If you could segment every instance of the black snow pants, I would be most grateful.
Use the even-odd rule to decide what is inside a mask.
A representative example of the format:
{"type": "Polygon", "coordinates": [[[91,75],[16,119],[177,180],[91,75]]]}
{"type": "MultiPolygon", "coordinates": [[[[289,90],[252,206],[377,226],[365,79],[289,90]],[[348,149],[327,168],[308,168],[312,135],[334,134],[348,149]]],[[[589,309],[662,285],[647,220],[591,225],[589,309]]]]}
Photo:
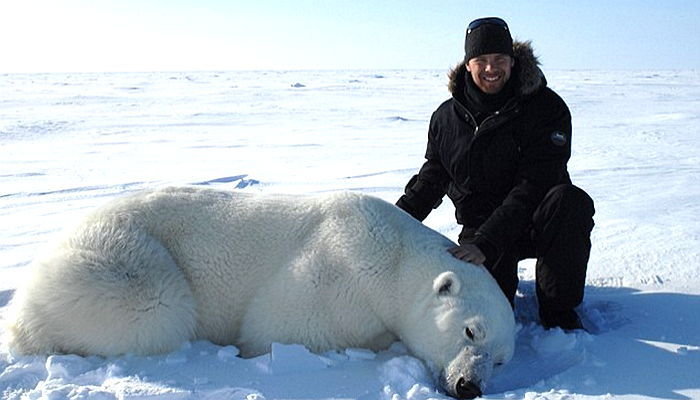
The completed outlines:
{"type": "Polygon", "coordinates": [[[518,284],[517,264],[521,259],[536,258],[536,291],[540,312],[558,313],[572,310],[583,301],[586,273],[591,247],[590,235],[594,225],[593,216],[595,211],[593,201],[585,191],[573,185],[564,184],[556,186],[550,190],[534,213],[531,226],[523,237],[510,249],[502,253],[495,261],[488,259],[486,265],[513,306],[518,284]]]}

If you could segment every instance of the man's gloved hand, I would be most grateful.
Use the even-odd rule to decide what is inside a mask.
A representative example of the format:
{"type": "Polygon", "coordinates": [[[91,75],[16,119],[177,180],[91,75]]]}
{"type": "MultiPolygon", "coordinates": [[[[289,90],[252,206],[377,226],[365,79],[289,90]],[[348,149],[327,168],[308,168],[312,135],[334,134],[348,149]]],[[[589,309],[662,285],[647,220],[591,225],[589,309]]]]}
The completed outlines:
{"type": "Polygon", "coordinates": [[[461,260],[475,264],[479,265],[485,263],[486,257],[483,253],[475,244],[469,243],[464,243],[457,246],[447,250],[455,257],[461,260]]]}

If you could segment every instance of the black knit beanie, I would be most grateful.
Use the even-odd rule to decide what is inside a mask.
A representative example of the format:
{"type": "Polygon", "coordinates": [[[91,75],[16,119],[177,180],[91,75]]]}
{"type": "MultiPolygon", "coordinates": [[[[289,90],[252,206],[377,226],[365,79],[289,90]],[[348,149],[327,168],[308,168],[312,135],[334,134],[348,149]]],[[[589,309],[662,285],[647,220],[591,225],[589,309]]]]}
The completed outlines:
{"type": "Polygon", "coordinates": [[[502,19],[494,17],[477,19],[471,22],[467,31],[465,42],[465,62],[473,58],[485,54],[498,53],[513,56],[513,41],[508,26],[502,19]]]}

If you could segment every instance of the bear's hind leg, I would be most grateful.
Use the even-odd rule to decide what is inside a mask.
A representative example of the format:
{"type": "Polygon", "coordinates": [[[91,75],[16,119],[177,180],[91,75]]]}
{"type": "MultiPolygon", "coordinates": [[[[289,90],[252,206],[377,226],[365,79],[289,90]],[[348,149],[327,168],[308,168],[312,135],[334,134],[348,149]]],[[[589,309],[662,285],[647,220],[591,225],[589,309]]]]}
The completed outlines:
{"type": "Polygon", "coordinates": [[[184,274],[176,264],[166,248],[151,236],[137,229],[124,229],[90,237],[75,238],[43,262],[33,282],[21,298],[15,324],[11,328],[20,352],[39,353],[54,352],[109,356],[127,353],[144,354],[163,353],[177,349],[183,342],[193,338],[196,326],[196,304],[184,274]]]}

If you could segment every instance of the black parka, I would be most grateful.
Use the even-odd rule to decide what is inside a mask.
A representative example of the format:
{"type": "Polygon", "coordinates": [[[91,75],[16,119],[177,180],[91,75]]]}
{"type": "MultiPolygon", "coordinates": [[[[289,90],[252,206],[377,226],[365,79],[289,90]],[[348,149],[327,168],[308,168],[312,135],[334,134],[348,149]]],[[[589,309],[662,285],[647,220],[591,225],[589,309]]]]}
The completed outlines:
{"type": "Polygon", "coordinates": [[[440,203],[446,193],[455,205],[457,222],[467,229],[476,231],[475,242],[487,255],[507,250],[527,231],[536,208],[550,189],[559,184],[571,183],[567,169],[567,164],[571,151],[571,115],[564,101],[548,87],[529,42],[514,42],[515,63],[513,78],[518,80],[515,95],[498,111],[488,116],[478,126],[466,103],[464,92],[467,79],[471,79],[463,62],[451,71],[449,88],[453,96],[442,104],[433,114],[430,122],[426,161],[417,175],[412,178],[397,205],[421,221],[440,203]]]}

